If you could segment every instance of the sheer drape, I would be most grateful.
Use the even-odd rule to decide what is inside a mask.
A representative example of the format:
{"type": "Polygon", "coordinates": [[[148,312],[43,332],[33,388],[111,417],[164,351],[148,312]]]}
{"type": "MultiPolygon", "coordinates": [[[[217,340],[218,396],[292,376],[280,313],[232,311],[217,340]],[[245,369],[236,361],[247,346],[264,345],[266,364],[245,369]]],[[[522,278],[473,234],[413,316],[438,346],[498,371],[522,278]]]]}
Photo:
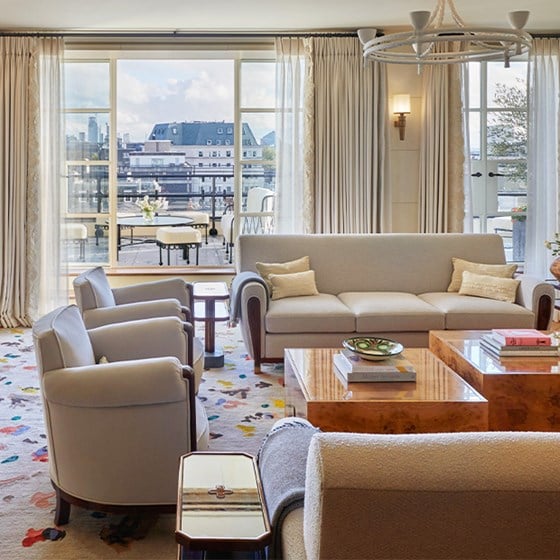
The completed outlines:
{"type": "Polygon", "coordinates": [[[526,272],[541,277],[551,276],[548,270],[553,257],[545,248],[543,241],[552,239],[555,232],[559,232],[559,196],[560,178],[559,145],[560,111],[559,105],[560,87],[560,39],[554,38],[534,39],[529,61],[528,176],[528,214],[526,226],[526,272]]]}
{"type": "Polygon", "coordinates": [[[2,218],[0,241],[2,247],[0,289],[0,325],[4,327],[28,326],[41,314],[64,300],[60,265],[59,240],[62,136],[61,117],[61,66],[63,46],[60,38],[1,37],[0,42],[0,74],[2,78],[2,87],[0,91],[0,133],[2,148],[0,155],[0,173],[2,184],[0,207],[2,218]]]}
{"type": "Polygon", "coordinates": [[[465,209],[464,184],[464,145],[460,65],[427,65],[422,68],[423,103],[420,159],[419,228],[421,233],[463,232],[465,209]]]}
{"type": "Polygon", "coordinates": [[[313,183],[314,231],[318,233],[367,233],[391,231],[391,202],[389,184],[388,159],[385,154],[388,143],[386,77],[385,65],[374,63],[364,65],[361,44],[357,38],[314,37],[310,39],[314,98],[314,138],[315,154],[313,183]]]}
{"type": "Polygon", "coordinates": [[[310,93],[312,89],[309,78],[309,42],[302,38],[287,37],[275,39],[276,53],[276,147],[277,167],[276,180],[275,233],[309,233],[312,229],[312,205],[310,188],[311,182],[313,143],[311,132],[313,119],[310,93]]]}

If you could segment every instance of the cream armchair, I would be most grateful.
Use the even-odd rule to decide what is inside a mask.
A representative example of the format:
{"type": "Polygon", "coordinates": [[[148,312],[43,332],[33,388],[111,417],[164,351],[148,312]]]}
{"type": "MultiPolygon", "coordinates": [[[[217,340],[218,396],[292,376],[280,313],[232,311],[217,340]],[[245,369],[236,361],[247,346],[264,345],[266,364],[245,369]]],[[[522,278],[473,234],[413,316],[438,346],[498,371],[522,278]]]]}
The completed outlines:
{"type": "MultiPolygon", "coordinates": [[[[174,278],[116,288],[111,288],[103,267],[99,266],[82,273],[74,279],[73,284],[77,304],[81,312],[86,328],[90,329],[105,325],[159,317],[176,317],[184,321],[192,321],[191,311],[193,304],[192,285],[179,278],[174,278]]],[[[204,347],[202,341],[195,337],[193,329],[187,362],[195,371],[197,382],[197,388],[203,373],[204,363],[204,347]]]]}
{"type": "Polygon", "coordinates": [[[204,407],[195,395],[194,371],[185,364],[189,339],[180,320],[169,317],[104,326],[87,331],[77,306],[71,305],[54,310],[33,325],[33,338],[41,384],[48,443],[50,475],[57,496],[55,518],[56,525],[68,523],[71,504],[105,511],[142,510],[175,511],[179,457],[189,451],[207,449],[209,429],[204,407]]]}
{"type": "Polygon", "coordinates": [[[77,304],[81,311],[87,328],[94,328],[103,325],[156,317],[175,316],[187,321],[191,321],[192,297],[192,285],[179,278],[174,278],[143,283],[117,288],[111,288],[103,267],[98,266],[81,274],[74,279],[73,284],[77,304]]]}

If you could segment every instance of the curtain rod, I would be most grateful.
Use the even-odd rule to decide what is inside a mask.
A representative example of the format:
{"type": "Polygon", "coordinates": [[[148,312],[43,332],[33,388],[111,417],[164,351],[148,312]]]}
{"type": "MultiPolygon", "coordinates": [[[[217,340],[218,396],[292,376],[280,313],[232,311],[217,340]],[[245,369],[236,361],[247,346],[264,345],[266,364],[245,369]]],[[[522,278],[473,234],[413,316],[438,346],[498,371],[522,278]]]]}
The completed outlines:
{"type": "Polygon", "coordinates": [[[302,37],[339,37],[356,36],[358,31],[320,32],[277,32],[249,33],[199,32],[180,32],[176,31],[162,32],[68,32],[61,31],[59,32],[25,31],[27,32],[7,31],[0,31],[0,36],[19,37],[53,37],[86,38],[237,38],[241,39],[246,38],[302,37]]]}

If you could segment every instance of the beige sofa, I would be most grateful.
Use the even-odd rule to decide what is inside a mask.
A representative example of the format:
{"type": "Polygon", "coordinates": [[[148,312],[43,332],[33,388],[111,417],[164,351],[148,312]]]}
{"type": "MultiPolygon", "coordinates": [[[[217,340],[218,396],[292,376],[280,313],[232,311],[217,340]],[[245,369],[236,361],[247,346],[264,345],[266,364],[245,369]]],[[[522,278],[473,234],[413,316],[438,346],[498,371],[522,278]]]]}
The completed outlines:
{"type": "MultiPolygon", "coordinates": [[[[318,433],[312,436],[306,466],[300,462],[299,466],[305,473],[304,486],[297,482],[289,499],[281,503],[289,512],[285,515],[275,512],[274,539],[278,544],[272,556],[286,560],[323,559],[537,559],[560,558],[560,533],[557,529],[560,512],[560,464],[557,459],[560,448],[560,435],[556,433],[522,432],[489,432],[483,433],[381,435],[365,434],[318,433]],[[304,496],[303,507],[297,496],[298,488],[304,496]]],[[[267,472],[262,472],[265,496],[271,487],[267,472]]],[[[294,464],[282,465],[293,470],[294,464]]]]}
{"type": "Polygon", "coordinates": [[[243,235],[239,237],[236,262],[237,272],[232,284],[232,321],[239,321],[247,349],[255,361],[255,370],[259,371],[262,362],[282,360],[285,347],[338,347],[343,339],[357,335],[380,335],[395,339],[408,346],[427,347],[429,330],[549,327],[554,299],[554,288],[540,279],[521,275],[514,304],[447,291],[453,271],[452,258],[456,257],[475,263],[498,264],[506,263],[502,238],[496,234],[343,234],[338,235],[243,235]],[[308,255],[319,294],[271,300],[266,286],[257,272],[256,262],[283,263],[308,255]]]}

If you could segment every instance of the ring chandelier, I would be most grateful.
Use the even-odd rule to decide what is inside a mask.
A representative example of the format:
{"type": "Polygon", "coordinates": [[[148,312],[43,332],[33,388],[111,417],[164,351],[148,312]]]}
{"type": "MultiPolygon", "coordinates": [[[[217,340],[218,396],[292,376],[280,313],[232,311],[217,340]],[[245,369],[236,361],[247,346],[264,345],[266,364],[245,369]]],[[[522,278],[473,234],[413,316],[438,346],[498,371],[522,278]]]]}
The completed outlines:
{"type": "Polygon", "coordinates": [[[364,59],[378,62],[408,64],[447,64],[477,61],[504,60],[504,66],[509,67],[510,58],[529,52],[532,40],[531,35],[523,30],[529,16],[529,11],[515,11],[509,13],[511,28],[467,27],[458,13],[453,0],[438,0],[434,12],[424,11],[414,11],[410,13],[413,31],[394,33],[376,37],[376,29],[358,29],[358,35],[363,45],[364,59]],[[448,6],[455,26],[446,27],[442,24],[448,6]]]}

